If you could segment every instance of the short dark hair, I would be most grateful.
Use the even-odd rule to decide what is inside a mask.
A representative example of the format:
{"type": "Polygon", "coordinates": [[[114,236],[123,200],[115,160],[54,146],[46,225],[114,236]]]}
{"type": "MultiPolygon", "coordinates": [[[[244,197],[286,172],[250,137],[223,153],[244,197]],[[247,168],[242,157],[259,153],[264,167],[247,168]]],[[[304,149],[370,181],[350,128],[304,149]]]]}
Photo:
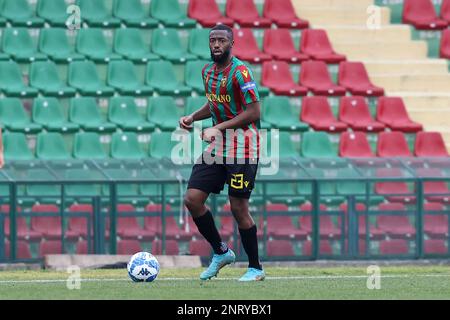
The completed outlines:
{"type": "Polygon", "coordinates": [[[228,35],[231,40],[233,40],[233,32],[232,28],[226,25],[222,24],[217,24],[217,25],[212,28],[211,28],[210,32],[218,30],[222,30],[227,31],[228,35]]]}

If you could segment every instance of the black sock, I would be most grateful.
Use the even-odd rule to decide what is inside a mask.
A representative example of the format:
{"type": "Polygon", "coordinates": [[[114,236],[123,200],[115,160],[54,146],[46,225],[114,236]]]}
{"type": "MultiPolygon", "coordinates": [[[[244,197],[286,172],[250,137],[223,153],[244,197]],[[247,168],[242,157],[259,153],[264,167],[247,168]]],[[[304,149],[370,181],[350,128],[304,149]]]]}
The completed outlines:
{"type": "Polygon", "coordinates": [[[257,269],[262,270],[262,267],[259,261],[258,251],[257,230],[256,224],[248,229],[239,229],[240,234],[242,243],[245,250],[248,256],[249,262],[249,268],[253,268],[257,269]]]}
{"type": "Polygon", "coordinates": [[[209,209],[204,215],[197,218],[193,218],[194,221],[199,231],[203,236],[210,244],[216,254],[223,254],[227,252],[229,247],[225,244],[222,240],[216,227],[214,219],[209,209]]]}

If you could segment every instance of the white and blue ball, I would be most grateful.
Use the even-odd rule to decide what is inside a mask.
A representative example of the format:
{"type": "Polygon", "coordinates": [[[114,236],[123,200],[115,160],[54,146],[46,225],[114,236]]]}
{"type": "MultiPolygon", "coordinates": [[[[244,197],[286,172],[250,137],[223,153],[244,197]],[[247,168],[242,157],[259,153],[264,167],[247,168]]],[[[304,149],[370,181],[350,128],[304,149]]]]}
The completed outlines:
{"type": "Polygon", "coordinates": [[[132,256],[127,266],[128,276],[135,282],[150,282],[154,281],[159,273],[160,269],[160,265],[155,256],[147,252],[138,252],[132,256]]]}

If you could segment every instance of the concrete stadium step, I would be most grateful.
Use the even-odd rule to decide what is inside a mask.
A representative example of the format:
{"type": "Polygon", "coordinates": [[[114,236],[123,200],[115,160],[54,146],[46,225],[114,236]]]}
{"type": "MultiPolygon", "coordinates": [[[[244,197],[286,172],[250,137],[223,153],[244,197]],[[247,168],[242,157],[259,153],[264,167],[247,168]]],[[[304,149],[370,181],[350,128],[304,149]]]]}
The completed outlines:
{"type": "MultiPolygon", "coordinates": [[[[384,26],[379,29],[368,29],[366,25],[362,27],[356,26],[345,26],[341,27],[337,26],[330,27],[326,27],[328,36],[333,43],[360,42],[392,42],[411,41],[411,30],[410,26],[398,25],[393,26],[384,26]]],[[[320,28],[320,26],[316,26],[314,27],[320,28]]]]}
{"type": "Polygon", "coordinates": [[[388,75],[392,76],[396,75],[399,76],[407,74],[411,75],[420,74],[436,74],[443,75],[448,74],[448,70],[447,61],[442,59],[437,59],[433,60],[427,59],[423,59],[421,60],[408,60],[400,62],[396,60],[378,61],[366,60],[362,60],[371,76],[379,76],[388,75]]]}
{"type": "Polygon", "coordinates": [[[374,4],[374,0],[332,0],[294,0],[299,8],[324,7],[351,7],[366,8],[369,6],[374,4]]]}
{"type": "Polygon", "coordinates": [[[403,60],[426,59],[428,49],[425,41],[409,41],[407,42],[400,42],[396,43],[392,42],[385,43],[381,42],[369,43],[347,43],[333,42],[334,49],[338,52],[346,55],[351,60],[395,60],[393,59],[403,60]]]}
{"type": "Polygon", "coordinates": [[[370,76],[371,80],[377,85],[382,87],[386,90],[391,91],[397,91],[429,93],[433,92],[437,93],[448,92],[450,85],[450,73],[445,75],[413,75],[391,76],[370,76]]]}
{"type": "Polygon", "coordinates": [[[426,124],[426,126],[439,126],[443,127],[448,124],[448,119],[450,119],[450,107],[446,110],[429,108],[423,109],[414,109],[408,108],[408,112],[411,118],[412,119],[420,123],[426,124]]]}
{"type": "Polygon", "coordinates": [[[388,91],[386,95],[393,96],[397,96],[402,97],[408,110],[421,109],[429,108],[436,110],[443,110],[450,109],[450,93],[434,94],[421,94],[406,92],[402,92],[388,91]]]}

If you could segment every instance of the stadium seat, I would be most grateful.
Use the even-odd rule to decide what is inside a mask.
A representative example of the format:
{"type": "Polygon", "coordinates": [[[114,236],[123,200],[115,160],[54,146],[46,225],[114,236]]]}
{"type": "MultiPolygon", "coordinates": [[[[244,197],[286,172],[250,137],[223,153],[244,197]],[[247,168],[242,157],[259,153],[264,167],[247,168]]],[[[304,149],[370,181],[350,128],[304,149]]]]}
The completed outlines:
{"type": "Polygon", "coordinates": [[[233,53],[239,59],[253,63],[262,63],[270,60],[273,58],[268,54],[260,51],[252,30],[248,28],[244,28],[240,29],[233,29],[234,36],[234,40],[233,53]]]}
{"type": "Polygon", "coordinates": [[[139,144],[138,139],[136,133],[132,132],[117,132],[112,135],[111,144],[111,157],[118,159],[141,159],[145,158],[145,155],[139,144]]]}
{"type": "Polygon", "coordinates": [[[28,63],[34,61],[40,61],[48,59],[46,55],[38,52],[36,47],[27,28],[6,28],[2,30],[2,51],[7,54],[11,56],[16,62],[24,63],[28,63]]]}
{"type": "Polygon", "coordinates": [[[205,95],[205,89],[201,73],[201,71],[206,64],[209,63],[207,60],[196,60],[194,61],[188,61],[185,65],[185,79],[186,85],[190,87],[194,90],[200,95],[205,95]]]}
{"type": "Polygon", "coordinates": [[[174,98],[171,96],[160,96],[156,97],[150,97],[148,101],[147,114],[147,120],[153,123],[162,130],[168,130],[172,131],[178,128],[179,109],[176,105],[174,98]]]}
{"type": "Polygon", "coordinates": [[[74,158],[79,159],[86,159],[84,160],[93,159],[106,159],[107,157],[106,153],[101,144],[100,139],[100,134],[93,132],[79,132],[74,135],[73,148],[73,154],[74,158]]]}
{"type": "Polygon", "coordinates": [[[423,184],[423,192],[426,200],[430,202],[450,203],[450,190],[448,187],[447,181],[443,180],[436,180],[436,178],[440,178],[445,179],[445,173],[438,169],[434,168],[418,168],[415,172],[416,176],[424,179],[423,184]],[[432,181],[425,179],[427,178],[433,178],[432,181]]]}
{"type": "Polygon", "coordinates": [[[97,72],[96,65],[91,61],[85,60],[87,61],[78,61],[70,63],[69,67],[68,78],[68,82],[70,86],[77,89],[81,95],[86,96],[95,96],[106,97],[114,95],[114,90],[110,87],[107,86],[101,81],[97,72]]]}
{"type": "Polygon", "coordinates": [[[412,154],[409,149],[408,144],[404,135],[402,132],[383,132],[378,135],[377,150],[377,155],[380,157],[390,158],[395,157],[412,157],[412,154]]]}
{"type": "Polygon", "coordinates": [[[436,254],[447,255],[449,254],[449,250],[446,245],[446,241],[442,240],[434,239],[429,239],[424,241],[424,254],[436,254]]]}
{"type": "Polygon", "coordinates": [[[264,32],[263,48],[264,52],[270,55],[275,59],[285,61],[289,63],[300,63],[309,59],[309,56],[303,53],[297,51],[289,30],[287,29],[266,29],[264,32]]]}
{"type": "Polygon", "coordinates": [[[111,46],[107,42],[102,30],[97,28],[82,28],[79,30],[77,30],[76,45],[76,50],[91,60],[97,63],[107,63],[112,60],[118,60],[122,58],[119,54],[113,53],[111,46]]]}
{"type": "Polygon", "coordinates": [[[86,219],[91,219],[91,230],[89,233],[91,236],[93,228],[93,221],[92,217],[93,209],[91,205],[87,204],[72,204],[69,208],[69,213],[87,213],[90,215],[88,218],[84,217],[69,217],[68,222],[67,229],[65,233],[65,237],[73,240],[81,238],[87,239],[88,235],[88,220],[86,219]]]}
{"type": "Polygon", "coordinates": [[[380,254],[385,255],[391,255],[408,254],[409,252],[409,248],[408,241],[403,239],[395,239],[393,240],[386,240],[380,241],[379,248],[379,250],[380,254]]]}
{"type": "Polygon", "coordinates": [[[65,160],[70,159],[70,154],[66,147],[63,137],[60,133],[52,132],[42,132],[37,135],[36,150],[36,154],[37,158],[44,160],[65,160]]]}
{"type": "Polygon", "coordinates": [[[8,20],[13,26],[17,26],[31,28],[38,28],[43,27],[44,23],[43,19],[35,16],[32,8],[27,0],[2,0],[1,6],[1,10],[0,15],[8,20]]]}
{"type": "MultiPolygon", "coordinates": [[[[26,220],[24,217],[16,217],[16,233],[17,237],[19,240],[36,241],[40,240],[43,236],[42,233],[38,232],[39,231],[31,230],[28,226],[26,220]]],[[[10,221],[9,217],[5,217],[4,224],[4,233],[6,237],[10,238],[10,221]]]]}
{"type": "MultiPolygon", "coordinates": [[[[129,28],[156,28],[158,25],[158,21],[148,16],[148,12],[144,9],[140,0],[114,0],[113,11],[114,16],[122,20],[123,23],[129,28]]],[[[124,29],[118,29],[121,30],[126,30],[124,29]]]]}
{"type": "Polygon", "coordinates": [[[440,57],[446,59],[450,59],[450,29],[447,29],[442,31],[441,39],[440,44],[440,57]]]}
{"type": "Polygon", "coordinates": [[[356,158],[359,157],[366,158],[375,157],[375,155],[372,151],[366,136],[365,132],[345,132],[341,134],[339,146],[339,156],[342,157],[356,158]]]}
{"type": "Polygon", "coordinates": [[[219,233],[222,237],[224,239],[228,239],[229,238],[233,235],[234,231],[234,226],[235,220],[233,216],[229,215],[225,216],[221,216],[220,219],[220,224],[219,233]]]}
{"type": "MultiPolygon", "coordinates": [[[[369,221],[367,225],[369,228],[369,239],[379,240],[385,238],[386,234],[385,232],[374,225],[369,221]]],[[[358,223],[358,234],[359,238],[364,239],[366,238],[367,233],[366,220],[368,216],[359,214],[358,223]]],[[[343,211],[346,217],[347,224],[346,227],[346,232],[348,232],[348,206],[346,202],[340,205],[339,209],[343,211]]],[[[356,203],[356,211],[362,212],[366,210],[366,206],[361,203],[356,203]]],[[[364,250],[360,250],[360,253],[365,251],[364,250]]]]}
{"type": "Polygon", "coordinates": [[[437,15],[435,9],[431,0],[404,0],[403,9],[403,23],[409,24],[413,25],[416,29],[423,30],[437,30],[446,28],[448,24],[445,20],[441,20],[437,15]]]}
{"type": "MultiPolygon", "coordinates": [[[[152,240],[156,234],[147,229],[142,228],[139,224],[135,216],[120,216],[117,219],[117,234],[122,238],[127,239],[148,240],[152,240]]],[[[136,208],[131,205],[127,204],[119,204],[117,207],[117,213],[120,215],[120,213],[132,212],[136,212],[136,208]]]]}
{"type": "Polygon", "coordinates": [[[34,122],[43,125],[46,130],[48,131],[66,133],[71,133],[75,132],[79,130],[79,126],[77,124],[69,122],[66,119],[64,112],[60,103],[55,97],[42,97],[34,99],[32,110],[32,118],[34,122]]]}
{"type": "MultiPolygon", "coordinates": [[[[27,197],[24,202],[31,203],[52,204],[56,204],[59,202],[61,194],[61,187],[56,184],[30,184],[25,186],[26,193],[27,197]]],[[[27,170],[25,174],[26,179],[34,181],[50,181],[55,180],[55,175],[50,172],[49,170],[45,169],[36,168],[27,170]]]]}
{"type": "Polygon", "coordinates": [[[26,137],[24,133],[9,132],[3,134],[4,156],[6,161],[14,161],[18,160],[20,161],[33,160],[34,156],[31,151],[28,147],[26,137]]]}
{"type": "Polygon", "coordinates": [[[268,61],[263,63],[262,74],[262,84],[270,89],[277,95],[300,96],[305,96],[308,91],[305,87],[300,86],[294,82],[288,63],[284,61],[268,61]]]}
{"type": "Polygon", "coordinates": [[[291,105],[288,97],[276,96],[270,96],[272,97],[267,97],[263,100],[262,115],[262,119],[277,128],[281,130],[290,131],[305,131],[310,127],[306,124],[299,121],[299,113],[291,105]]]}
{"type": "Polygon", "coordinates": [[[67,9],[67,5],[65,0],[39,0],[37,4],[37,15],[45,20],[49,24],[53,27],[66,27],[66,23],[68,19],[68,14],[66,13],[67,9]]]}
{"type": "MultiPolygon", "coordinates": [[[[137,183],[122,183],[117,185],[117,189],[118,203],[125,204],[130,204],[135,205],[140,207],[146,205],[149,201],[140,197],[137,183]]],[[[113,168],[109,169],[105,168],[103,170],[106,175],[107,176],[114,180],[130,180],[130,173],[119,168],[113,168]]],[[[106,197],[110,197],[110,185],[102,184],[102,195],[106,197]]],[[[127,156],[126,154],[127,158],[123,157],[118,159],[129,160],[134,159],[138,159],[136,154],[132,154],[127,156]]],[[[107,224],[108,229],[109,228],[109,224],[107,224]]]]}
{"type": "MultiPolygon", "coordinates": [[[[73,201],[79,203],[92,203],[93,197],[97,196],[101,196],[100,188],[96,185],[92,183],[87,184],[74,184],[66,185],[64,189],[65,194],[68,201],[73,201]]],[[[75,168],[65,170],[63,176],[65,180],[72,181],[76,181],[83,180],[88,181],[93,179],[93,173],[88,169],[75,168]]]]}
{"type": "MultiPolygon", "coordinates": [[[[279,183],[275,182],[266,183],[266,194],[269,201],[274,204],[297,205],[305,202],[305,198],[303,195],[299,195],[296,190],[297,184],[298,183],[290,182],[279,183]]],[[[293,179],[286,171],[279,170],[276,174],[271,176],[273,180],[280,180],[293,179]]],[[[280,156],[281,159],[285,158],[280,156]]]]}
{"type": "MultiPolygon", "coordinates": [[[[341,229],[336,227],[332,220],[332,216],[328,215],[321,215],[319,212],[319,233],[321,238],[328,239],[326,238],[336,239],[341,236],[341,229]]],[[[299,223],[300,229],[310,234],[313,232],[312,219],[312,215],[303,215],[299,217],[299,223]]],[[[311,203],[306,203],[300,206],[300,210],[306,212],[312,212],[312,207],[311,203]]],[[[327,211],[327,207],[320,203],[320,211],[327,211]]],[[[341,217],[338,218],[339,228],[341,223],[341,217]]]]}
{"type": "Polygon", "coordinates": [[[365,68],[363,63],[357,62],[344,62],[339,63],[338,81],[340,86],[346,87],[349,92],[353,95],[370,96],[382,96],[384,93],[384,89],[376,86],[372,83],[365,68]]]}
{"type": "Polygon", "coordinates": [[[414,155],[418,157],[447,157],[449,156],[444,140],[439,132],[417,132],[416,139],[414,149],[414,155]]]}
{"type": "MultiPolygon", "coordinates": [[[[321,240],[319,243],[319,254],[322,255],[331,255],[333,254],[333,250],[328,240],[321,240]]],[[[303,243],[302,250],[302,254],[308,256],[312,255],[312,241],[306,241],[304,242],[303,243]]]]}
{"type": "MultiPolygon", "coordinates": [[[[384,196],[391,202],[408,204],[409,203],[416,203],[416,197],[412,195],[413,192],[409,190],[407,182],[391,181],[386,181],[384,182],[379,182],[375,184],[375,192],[380,195],[384,196]]],[[[400,178],[405,176],[400,169],[392,168],[382,168],[376,170],[376,178],[400,178]]]]}
{"type": "Polygon", "coordinates": [[[293,246],[290,240],[270,240],[266,242],[267,257],[268,256],[274,256],[272,257],[281,256],[294,256],[295,254],[293,246]]]}
{"type": "Polygon", "coordinates": [[[39,51],[45,54],[49,57],[54,61],[58,63],[62,63],[69,62],[77,60],[83,60],[86,58],[80,54],[75,52],[73,47],[69,43],[66,33],[66,29],[60,28],[45,28],[40,31],[39,40],[39,51]]]}
{"type": "Polygon", "coordinates": [[[207,60],[211,58],[211,54],[209,44],[209,34],[210,30],[206,28],[195,28],[190,31],[189,41],[188,46],[188,51],[192,54],[196,55],[200,59],[205,59],[207,60]]]}
{"type": "Polygon", "coordinates": [[[76,3],[80,8],[81,16],[82,21],[87,23],[89,27],[93,27],[114,28],[120,27],[120,20],[112,16],[108,9],[106,7],[104,0],[77,0],[76,3]]]}
{"type": "Polygon", "coordinates": [[[262,154],[268,157],[279,157],[280,160],[289,159],[295,159],[299,157],[299,155],[295,149],[295,145],[291,139],[291,133],[284,131],[279,131],[279,134],[267,135],[267,141],[266,146],[263,141],[260,142],[261,150],[262,154]],[[276,153],[272,155],[272,145],[276,142],[278,145],[278,153],[276,148],[274,151],[276,153]]]}
{"type": "Polygon", "coordinates": [[[271,20],[277,24],[278,28],[286,28],[301,29],[308,28],[309,22],[305,20],[298,18],[296,14],[293,6],[290,0],[265,0],[264,3],[263,12],[263,16],[271,20]]]}
{"type": "Polygon", "coordinates": [[[72,98],[70,102],[69,117],[70,121],[77,124],[85,131],[91,131],[99,133],[111,133],[116,131],[116,125],[112,123],[108,122],[104,120],[101,114],[98,106],[94,97],[80,97],[76,98],[72,98]]]}
{"type": "MultiPolygon", "coordinates": [[[[162,205],[160,204],[148,204],[145,208],[145,212],[147,212],[153,214],[153,213],[157,213],[159,215],[148,216],[144,217],[144,228],[156,232],[161,229],[160,225],[162,222],[160,218],[161,213],[162,209],[162,205]]],[[[167,204],[166,203],[165,212],[168,212],[172,210],[171,205],[167,204]]]]}
{"type": "MultiPolygon", "coordinates": [[[[166,252],[164,253],[167,255],[178,255],[179,253],[179,248],[178,241],[176,240],[172,240],[168,239],[170,240],[166,240],[165,245],[166,252]]],[[[162,240],[155,240],[153,241],[152,242],[152,253],[155,254],[160,255],[163,253],[162,240]]]]}
{"type": "Polygon", "coordinates": [[[330,141],[326,132],[305,132],[302,137],[301,146],[301,156],[308,158],[336,158],[337,156],[336,152],[334,151],[330,141]]]}
{"type": "MultiPolygon", "coordinates": [[[[165,158],[167,159],[171,159],[172,148],[180,142],[176,141],[172,141],[172,131],[164,131],[162,132],[156,132],[152,134],[149,147],[149,157],[156,159],[161,159],[165,158]]],[[[166,97],[169,98],[171,97],[166,97]]]]}
{"type": "Polygon", "coordinates": [[[149,45],[144,42],[143,35],[139,29],[131,28],[120,28],[115,31],[114,38],[114,51],[134,63],[146,63],[149,61],[160,60],[159,56],[151,52],[150,51],[149,45]]]}
{"type": "Polygon", "coordinates": [[[329,96],[342,96],[346,94],[346,89],[333,83],[326,64],[322,61],[306,61],[301,64],[300,80],[300,84],[305,87],[309,89],[314,95],[329,96]]]}
{"type": "MultiPolygon", "coordinates": [[[[188,232],[182,227],[179,226],[174,216],[170,216],[166,215],[165,218],[165,231],[166,239],[179,240],[186,241],[192,239],[192,233],[188,232]]],[[[145,227],[147,230],[151,226],[150,228],[155,230],[156,234],[158,238],[162,238],[163,233],[161,217],[157,216],[155,217],[145,217],[144,220],[145,227]]],[[[194,228],[196,227],[192,226],[194,228]]]]}
{"type": "MultiPolygon", "coordinates": [[[[62,229],[61,220],[61,216],[32,216],[30,220],[31,229],[42,234],[44,238],[48,240],[53,239],[57,240],[61,239],[62,229]]],[[[32,206],[31,212],[44,214],[45,213],[59,213],[59,208],[54,205],[36,205],[38,204],[32,206]]]]}
{"type": "Polygon", "coordinates": [[[448,0],[443,0],[441,6],[440,13],[440,17],[444,20],[449,24],[450,24],[450,1],[448,0]]]}
{"type": "Polygon", "coordinates": [[[46,240],[48,241],[44,241],[39,244],[39,257],[44,257],[45,255],[56,254],[62,254],[63,252],[62,244],[60,240],[46,240]]]}
{"type": "Polygon", "coordinates": [[[167,27],[172,28],[192,28],[196,26],[196,21],[187,17],[186,13],[182,10],[179,4],[179,0],[152,0],[150,6],[150,11],[152,16],[161,22],[167,27]]]}
{"type": "Polygon", "coordinates": [[[147,63],[146,80],[146,84],[154,88],[156,92],[160,95],[177,96],[187,96],[191,95],[192,89],[180,83],[177,78],[175,72],[174,67],[171,62],[163,60],[159,60],[147,63]]]}
{"type": "Polygon", "coordinates": [[[157,29],[153,31],[152,35],[151,44],[153,52],[164,58],[166,60],[168,60],[174,63],[185,63],[186,61],[193,60],[196,58],[193,54],[188,53],[184,47],[182,46],[180,37],[176,29],[166,28],[162,29],[157,29]]]}
{"type": "Polygon", "coordinates": [[[108,117],[109,121],[118,125],[121,129],[125,131],[142,132],[152,132],[155,128],[155,124],[145,121],[142,115],[139,113],[138,108],[135,102],[134,97],[130,96],[123,96],[121,97],[114,97],[110,99],[110,104],[108,110],[108,117]]]}
{"type": "Polygon", "coordinates": [[[190,240],[189,243],[189,253],[192,255],[196,255],[204,257],[209,257],[212,253],[213,252],[210,244],[205,240],[190,240]]]}
{"type": "MultiPolygon", "coordinates": [[[[0,117],[2,124],[7,129],[14,132],[21,132],[27,134],[36,134],[42,130],[42,126],[39,124],[31,122],[28,114],[25,110],[19,98],[2,98],[0,101],[0,117]]],[[[0,74],[2,73],[1,64],[0,62],[0,74]]]]}
{"type": "Polygon", "coordinates": [[[76,245],[76,254],[81,255],[92,253],[88,248],[88,244],[86,240],[80,240],[82,241],[78,241],[76,245]]]}
{"type": "MultiPolygon", "coordinates": [[[[205,97],[204,96],[201,96],[197,97],[188,97],[186,100],[184,115],[188,115],[191,114],[202,107],[207,101],[205,97]]],[[[206,119],[198,122],[194,122],[194,126],[200,123],[202,128],[207,128],[212,126],[212,119],[206,119]]]]}
{"type": "Polygon", "coordinates": [[[40,61],[31,63],[30,68],[30,85],[33,87],[38,89],[42,94],[46,96],[57,97],[71,97],[75,96],[76,92],[74,88],[68,87],[60,78],[58,74],[57,68],[54,62],[50,61],[40,61]]]}
{"type": "Polygon", "coordinates": [[[255,5],[253,0],[227,0],[225,10],[227,16],[235,21],[239,24],[241,28],[265,28],[270,27],[272,23],[270,19],[262,17],[261,18],[255,5]]]}
{"type": "Polygon", "coordinates": [[[327,98],[322,96],[310,96],[303,99],[300,117],[301,121],[309,124],[313,129],[319,131],[338,132],[347,131],[347,124],[344,123],[337,120],[333,114],[327,98]]]}
{"type": "MultiPolygon", "coordinates": [[[[32,256],[29,244],[27,241],[18,240],[16,244],[16,259],[30,259],[33,257],[32,256]]],[[[9,240],[4,242],[5,250],[5,257],[10,257],[10,244],[9,240]]]]}
{"type": "Polygon", "coordinates": [[[153,88],[143,84],[138,77],[134,64],[130,61],[126,60],[115,60],[117,61],[112,61],[108,64],[107,79],[107,84],[115,89],[119,93],[122,95],[143,96],[147,96],[153,94],[153,88]]]}
{"type": "Polygon", "coordinates": [[[339,63],[346,60],[346,56],[339,54],[335,52],[325,30],[321,29],[308,29],[302,32],[300,47],[301,52],[310,56],[315,60],[322,61],[328,63],[339,63]]]}
{"type": "Polygon", "coordinates": [[[141,252],[142,250],[140,243],[138,240],[118,240],[117,243],[117,254],[122,255],[132,255],[138,252],[141,252]]]}
{"type": "Polygon", "coordinates": [[[339,114],[339,120],[348,124],[354,131],[377,132],[384,131],[385,125],[373,119],[370,112],[369,107],[364,97],[358,96],[353,96],[351,97],[342,97],[340,101],[339,114]]]}
{"type": "Polygon", "coordinates": [[[232,27],[235,22],[231,19],[222,15],[217,4],[215,0],[190,0],[188,6],[188,16],[191,18],[196,20],[204,27],[210,28],[218,24],[224,24],[232,27]]]}
{"type": "Polygon", "coordinates": [[[378,99],[377,114],[377,120],[381,122],[386,124],[391,130],[396,131],[401,131],[407,133],[412,133],[420,131],[423,129],[422,125],[411,120],[408,114],[404,103],[401,97],[381,97],[378,99]]]}
{"type": "Polygon", "coordinates": [[[29,87],[24,84],[22,74],[19,65],[12,61],[0,61],[0,89],[6,96],[10,97],[14,97],[29,98],[38,96],[38,91],[34,88],[29,87]]]}
{"type": "Polygon", "coordinates": [[[406,212],[406,208],[403,204],[399,203],[383,203],[378,206],[380,214],[384,211],[400,212],[404,211],[404,215],[396,214],[398,215],[391,215],[381,214],[377,216],[377,225],[379,229],[385,232],[392,238],[414,238],[416,233],[415,228],[411,224],[408,217],[406,212]]]}
{"type": "Polygon", "coordinates": [[[285,215],[271,215],[270,212],[288,212],[289,210],[288,206],[284,204],[267,204],[266,208],[268,215],[266,223],[267,229],[267,235],[274,238],[279,239],[306,239],[308,233],[304,230],[296,228],[293,223],[291,216],[285,215]]]}
{"type": "Polygon", "coordinates": [[[431,238],[437,238],[441,239],[444,238],[448,238],[449,234],[448,219],[448,215],[444,214],[445,208],[442,203],[434,203],[430,202],[424,204],[424,210],[430,213],[424,213],[423,220],[423,229],[425,233],[431,238]],[[442,212],[442,214],[438,214],[438,212],[442,212]]]}

